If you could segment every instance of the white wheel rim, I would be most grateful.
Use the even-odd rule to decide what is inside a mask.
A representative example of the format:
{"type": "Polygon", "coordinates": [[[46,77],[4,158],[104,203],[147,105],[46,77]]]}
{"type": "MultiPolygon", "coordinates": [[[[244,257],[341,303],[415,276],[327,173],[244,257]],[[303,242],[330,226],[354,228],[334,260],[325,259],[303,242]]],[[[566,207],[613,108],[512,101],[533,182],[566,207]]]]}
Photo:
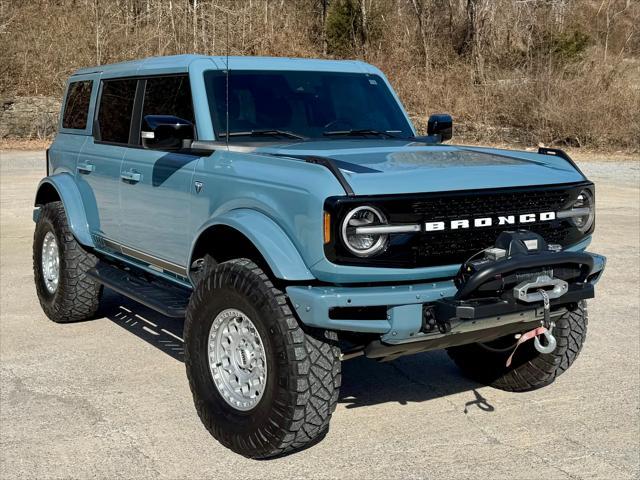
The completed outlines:
{"type": "Polygon", "coordinates": [[[242,311],[235,309],[226,309],[218,314],[212,324],[208,339],[208,362],[213,381],[222,398],[235,409],[242,411],[248,411],[255,407],[262,397],[265,389],[267,377],[267,362],[263,342],[253,322],[242,311]]]}
{"type": "Polygon", "coordinates": [[[57,289],[59,282],[59,266],[60,262],[58,245],[55,235],[50,231],[48,231],[45,236],[43,241],[41,258],[43,278],[46,289],[50,293],[54,293],[57,289]]]}

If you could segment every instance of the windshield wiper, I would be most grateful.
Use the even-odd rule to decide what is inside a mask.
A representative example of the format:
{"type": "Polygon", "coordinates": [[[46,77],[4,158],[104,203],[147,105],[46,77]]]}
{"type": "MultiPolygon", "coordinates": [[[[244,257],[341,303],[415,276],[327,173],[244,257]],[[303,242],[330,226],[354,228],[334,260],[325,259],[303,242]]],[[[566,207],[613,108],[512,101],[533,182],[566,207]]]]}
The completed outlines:
{"type": "Polygon", "coordinates": [[[323,132],[323,136],[358,136],[375,135],[379,135],[384,136],[390,138],[402,138],[395,135],[385,131],[381,131],[373,129],[352,129],[348,130],[328,131],[323,132]]]}
{"type": "MultiPolygon", "coordinates": [[[[229,132],[229,137],[238,136],[282,136],[284,137],[305,140],[306,137],[299,135],[295,133],[283,130],[271,129],[266,129],[262,130],[257,130],[243,131],[229,132]]],[[[218,134],[223,137],[225,137],[228,135],[225,133],[218,134]]]]}

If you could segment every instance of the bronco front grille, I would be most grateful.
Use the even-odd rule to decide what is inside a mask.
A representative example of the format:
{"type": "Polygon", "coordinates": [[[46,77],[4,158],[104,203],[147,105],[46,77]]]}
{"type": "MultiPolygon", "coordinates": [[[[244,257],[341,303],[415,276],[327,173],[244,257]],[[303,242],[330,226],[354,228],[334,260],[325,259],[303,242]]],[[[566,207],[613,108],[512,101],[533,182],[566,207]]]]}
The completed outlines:
{"type": "Polygon", "coordinates": [[[567,201],[570,196],[570,192],[566,190],[547,192],[543,191],[486,193],[478,193],[435,198],[428,200],[422,200],[413,202],[410,210],[424,218],[437,220],[450,218],[462,215],[473,218],[478,217],[523,212],[537,212],[554,211],[562,207],[567,201]]]}
{"type": "MultiPolygon", "coordinates": [[[[371,197],[331,198],[324,207],[332,213],[333,218],[341,219],[350,209],[359,204],[374,205],[382,210],[391,224],[419,223],[488,217],[559,211],[569,207],[586,184],[582,183],[578,185],[535,187],[508,189],[452,192],[425,194],[371,197]]],[[[549,243],[561,244],[564,248],[577,242],[585,236],[567,219],[511,225],[391,235],[389,245],[385,252],[373,258],[356,258],[342,245],[339,230],[334,230],[332,237],[335,241],[325,246],[325,253],[330,261],[340,264],[411,268],[462,263],[472,255],[485,248],[492,246],[501,231],[525,228],[540,234],[549,243]]]]}

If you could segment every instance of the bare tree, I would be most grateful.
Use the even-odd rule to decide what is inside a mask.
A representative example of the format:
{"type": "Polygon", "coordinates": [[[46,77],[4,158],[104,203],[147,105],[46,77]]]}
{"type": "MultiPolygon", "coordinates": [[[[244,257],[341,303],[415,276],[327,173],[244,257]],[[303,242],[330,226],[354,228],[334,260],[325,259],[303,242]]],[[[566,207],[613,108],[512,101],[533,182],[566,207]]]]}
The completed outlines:
{"type": "Polygon", "coordinates": [[[425,69],[429,67],[429,53],[427,35],[424,19],[424,11],[423,2],[426,0],[411,0],[412,5],[415,13],[418,25],[423,53],[424,65],[425,69]]]}
{"type": "Polygon", "coordinates": [[[606,64],[609,46],[610,35],[618,17],[624,13],[629,9],[632,0],[626,0],[623,2],[619,2],[615,0],[603,0],[597,14],[598,16],[604,9],[605,19],[605,39],[604,44],[603,59],[606,64]],[[617,4],[621,6],[619,8],[615,8],[617,4]]]}

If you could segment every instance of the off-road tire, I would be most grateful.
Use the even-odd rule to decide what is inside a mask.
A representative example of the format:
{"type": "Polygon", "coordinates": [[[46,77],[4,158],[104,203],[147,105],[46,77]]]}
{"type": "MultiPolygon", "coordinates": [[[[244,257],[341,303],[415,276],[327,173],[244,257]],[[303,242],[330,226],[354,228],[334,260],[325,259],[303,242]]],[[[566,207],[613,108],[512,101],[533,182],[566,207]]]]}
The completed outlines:
{"type": "Polygon", "coordinates": [[[58,201],[42,205],[34,233],[33,252],[33,266],[37,295],[41,306],[47,317],[58,323],[67,323],[85,320],[93,317],[97,311],[102,293],[102,286],[86,276],[87,271],[95,266],[98,260],[96,256],[84,249],[75,239],[69,227],[62,202],[58,201]],[[56,290],[52,293],[46,288],[42,270],[42,246],[46,233],[51,231],[57,240],[60,263],[59,270],[59,282],[56,290]]]}
{"type": "Polygon", "coordinates": [[[549,354],[542,354],[536,351],[532,339],[520,345],[516,351],[510,367],[506,367],[506,361],[512,350],[500,352],[491,351],[479,344],[472,344],[449,348],[448,353],[464,374],[473,380],[505,391],[522,392],[534,390],[551,384],[557,377],[568,369],[578,357],[586,337],[588,320],[586,302],[579,303],[573,311],[569,311],[557,319],[553,333],[557,341],[557,348],[549,354]]]}
{"type": "Polygon", "coordinates": [[[184,330],[186,370],[196,409],[204,425],[219,442],[237,453],[250,458],[265,458],[282,455],[311,445],[322,439],[327,433],[331,416],[336,407],[341,381],[340,351],[335,333],[303,327],[293,314],[285,294],[275,287],[266,274],[254,263],[247,259],[235,259],[216,265],[196,287],[188,306],[184,330]],[[246,313],[255,325],[263,341],[268,367],[268,373],[264,393],[258,404],[249,411],[239,411],[229,405],[219,393],[213,381],[208,362],[208,337],[211,326],[218,313],[230,308],[236,308],[246,313]]]}

